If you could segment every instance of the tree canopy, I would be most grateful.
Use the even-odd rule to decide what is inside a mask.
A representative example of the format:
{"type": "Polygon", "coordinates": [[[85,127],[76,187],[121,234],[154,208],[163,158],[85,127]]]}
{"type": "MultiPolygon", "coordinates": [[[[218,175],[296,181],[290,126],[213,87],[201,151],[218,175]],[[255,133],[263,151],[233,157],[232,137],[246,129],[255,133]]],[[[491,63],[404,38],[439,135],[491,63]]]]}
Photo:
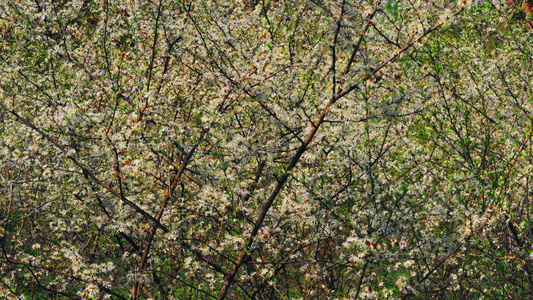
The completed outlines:
{"type": "Polygon", "coordinates": [[[531,2],[523,1],[252,0],[30,0],[0,2],[0,297],[10,299],[378,299],[462,299],[527,298],[533,295],[533,228],[530,178],[533,167],[533,126],[531,2]]]}

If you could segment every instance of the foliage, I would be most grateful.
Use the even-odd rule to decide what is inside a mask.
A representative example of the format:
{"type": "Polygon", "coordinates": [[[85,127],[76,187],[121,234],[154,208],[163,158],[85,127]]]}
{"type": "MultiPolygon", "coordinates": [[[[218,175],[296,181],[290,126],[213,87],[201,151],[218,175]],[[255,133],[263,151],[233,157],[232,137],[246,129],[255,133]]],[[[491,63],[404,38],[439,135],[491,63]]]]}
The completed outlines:
{"type": "Polygon", "coordinates": [[[533,291],[533,258],[530,192],[533,135],[531,73],[532,45],[527,10],[496,1],[485,1],[213,0],[113,0],[1,1],[0,6],[0,187],[1,219],[0,296],[9,299],[205,299],[440,298],[527,298],[533,291]]]}

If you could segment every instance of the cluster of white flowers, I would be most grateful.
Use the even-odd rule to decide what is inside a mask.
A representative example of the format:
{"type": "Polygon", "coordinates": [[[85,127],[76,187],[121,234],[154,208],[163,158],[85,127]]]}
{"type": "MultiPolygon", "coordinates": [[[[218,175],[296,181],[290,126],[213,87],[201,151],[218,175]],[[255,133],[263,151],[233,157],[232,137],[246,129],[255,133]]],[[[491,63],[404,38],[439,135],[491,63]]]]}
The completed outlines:
{"type": "Polygon", "coordinates": [[[91,298],[114,298],[113,292],[132,299],[216,295],[237,298],[252,294],[282,298],[344,297],[387,298],[411,293],[423,297],[481,297],[480,289],[495,299],[505,293],[526,292],[530,255],[531,115],[531,42],[520,20],[499,19],[511,12],[505,1],[492,1],[493,10],[474,1],[301,1],[148,1],[142,0],[78,1],[26,1],[0,3],[0,145],[0,203],[4,210],[0,232],[8,259],[0,263],[6,289],[0,288],[0,297],[28,297],[30,289],[43,298],[57,294],[91,298]],[[441,295],[432,284],[450,288],[441,295]],[[492,277],[500,269],[512,271],[492,277]],[[525,262],[517,269],[513,262],[525,262]]]}

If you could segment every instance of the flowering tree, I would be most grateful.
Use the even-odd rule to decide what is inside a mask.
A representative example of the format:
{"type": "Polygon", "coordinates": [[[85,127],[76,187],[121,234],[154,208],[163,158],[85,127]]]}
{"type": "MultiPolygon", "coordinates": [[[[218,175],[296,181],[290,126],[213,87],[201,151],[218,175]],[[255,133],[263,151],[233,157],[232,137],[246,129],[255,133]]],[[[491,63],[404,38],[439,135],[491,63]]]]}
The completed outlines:
{"type": "Polygon", "coordinates": [[[533,292],[532,221],[529,199],[533,133],[531,76],[532,50],[527,1],[522,6],[492,1],[420,1],[278,0],[244,1],[140,0],[4,1],[0,1],[0,94],[0,134],[1,269],[0,296],[13,299],[68,298],[157,299],[238,298],[470,298],[525,297],[533,292]]]}

